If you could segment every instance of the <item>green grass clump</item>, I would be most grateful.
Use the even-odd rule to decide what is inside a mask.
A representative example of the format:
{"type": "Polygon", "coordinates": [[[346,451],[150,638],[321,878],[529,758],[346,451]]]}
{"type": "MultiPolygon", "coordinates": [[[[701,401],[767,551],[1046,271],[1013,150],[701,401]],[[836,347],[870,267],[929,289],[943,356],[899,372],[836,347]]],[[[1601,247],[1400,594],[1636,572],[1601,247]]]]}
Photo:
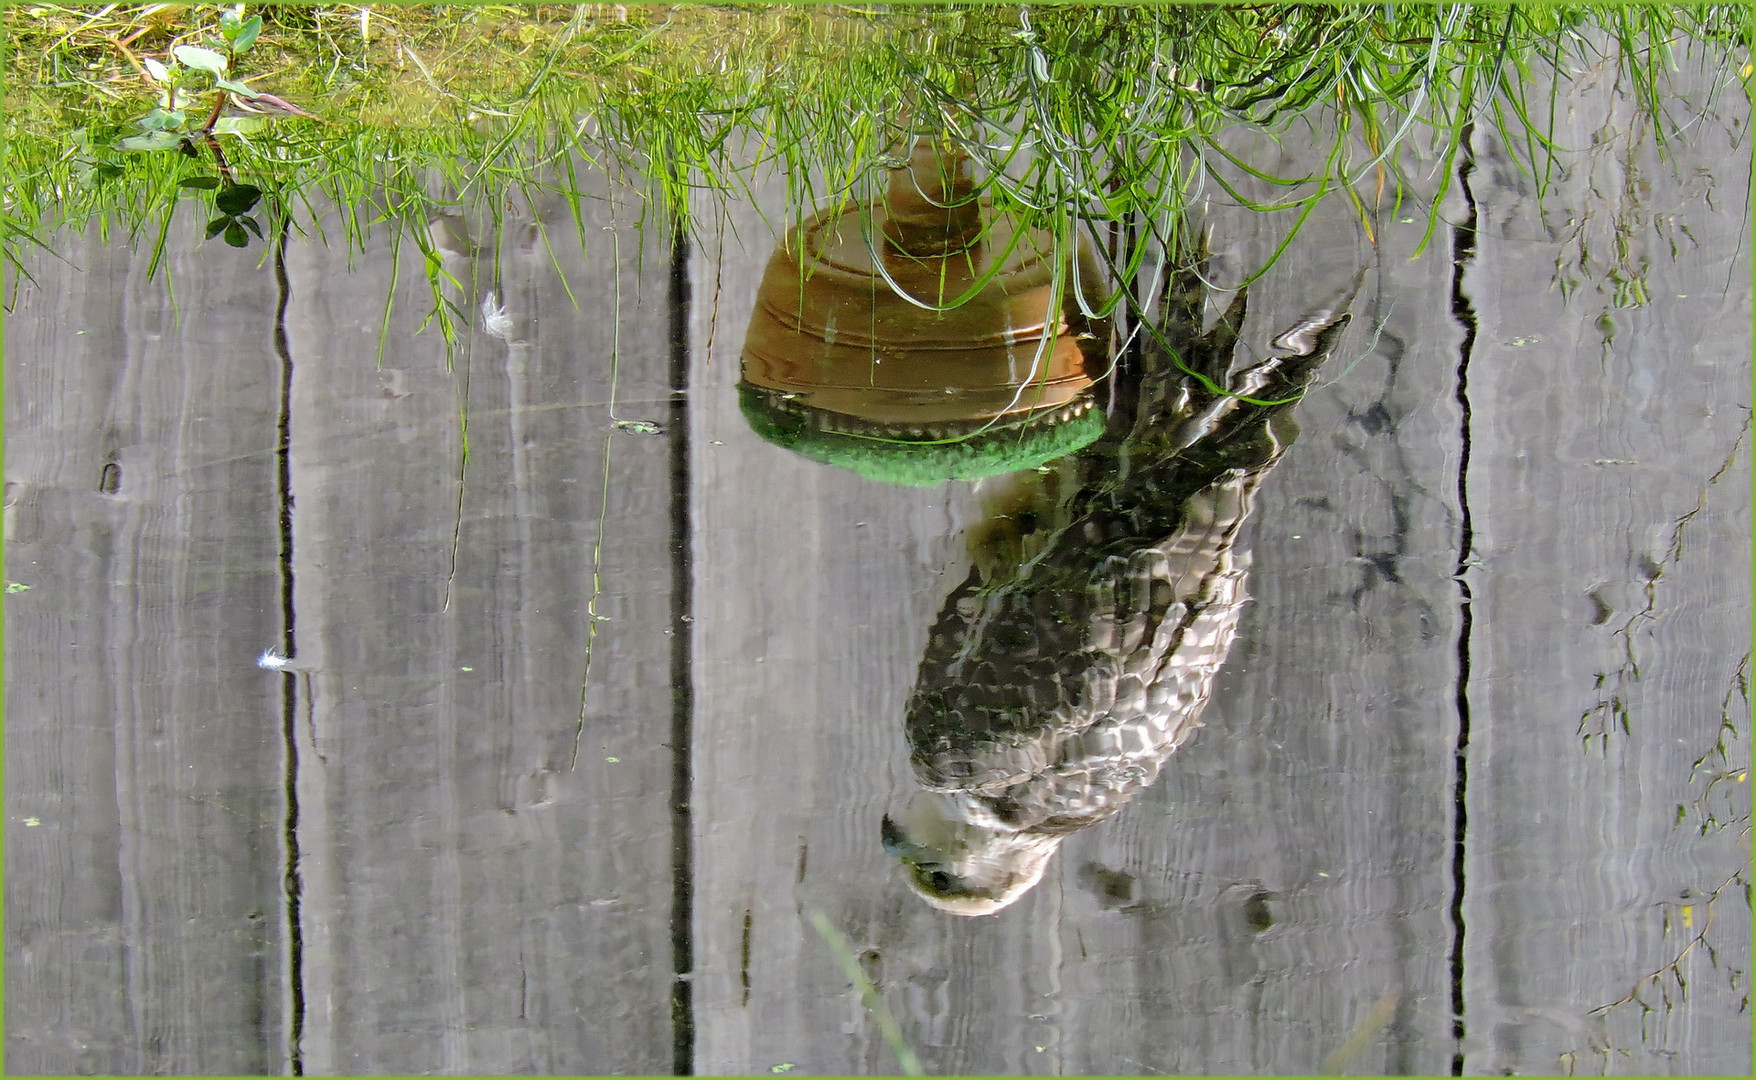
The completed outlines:
{"type": "Polygon", "coordinates": [[[179,47],[210,42],[225,11],[261,17],[260,34],[232,77],[321,114],[323,121],[283,120],[219,139],[238,180],[267,192],[266,208],[309,227],[320,199],[343,208],[345,240],[356,245],[379,222],[428,249],[421,226],[435,209],[474,200],[489,208],[542,189],[579,194],[579,169],[603,169],[629,183],[661,225],[689,228],[703,194],[736,195],[771,168],[786,177],[795,222],[827,200],[872,195],[912,133],[947,133],[983,165],[994,205],[1069,243],[1080,229],[1117,233],[1114,273],[1134,281],[1149,250],[1173,250],[1185,206],[1202,191],[1223,187],[1258,207],[1310,208],[1334,192],[1352,200],[1364,217],[1396,184],[1408,146],[1454,155],[1468,123],[1491,122],[1507,134],[1540,184],[1551,168],[1549,100],[1532,98],[1538,74],[1614,54],[1644,107],[1659,117],[1666,73],[1683,61],[1722,64],[1749,88],[1752,10],[1742,5],[1410,5],[900,6],[880,12],[846,6],[311,6],[107,5],[96,9],[29,3],[3,9],[11,73],[6,90],[7,179],[0,218],[9,263],[51,229],[97,223],[160,242],[178,202],[201,197],[180,185],[209,168],[200,155],[122,150],[159,93],[146,61],[166,62],[179,47]],[[1321,175],[1276,178],[1228,155],[1218,136],[1241,122],[1284,133],[1299,125],[1337,133],[1321,175]],[[1250,198],[1267,180],[1282,196],[1250,198]]]}

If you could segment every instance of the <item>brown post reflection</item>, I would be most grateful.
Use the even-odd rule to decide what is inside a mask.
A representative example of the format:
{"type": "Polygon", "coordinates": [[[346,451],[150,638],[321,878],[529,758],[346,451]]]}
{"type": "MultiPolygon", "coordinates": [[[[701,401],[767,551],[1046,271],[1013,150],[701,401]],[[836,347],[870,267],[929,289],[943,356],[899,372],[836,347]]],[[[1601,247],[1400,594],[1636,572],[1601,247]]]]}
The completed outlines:
{"type": "Polygon", "coordinates": [[[994,530],[984,540],[989,554],[949,596],[933,629],[906,715],[919,792],[897,819],[883,818],[883,844],[904,864],[911,888],[936,908],[965,916],[997,912],[1034,887],[1064,837],[1105,820],[1157,780],[1168,757],[1192,735],[1237,631],[1249,559],[1237,542],[1258,486],[1296,434],[1287,400],[1303,391],[1338,339],[1360,281],[1274,339],[1268,358],[1233,363],[1247,298],[1241,292],[1215,328],[1202,335],[1203,285],[1189,270],[1174,279],[1165,305],[1164,340],[1183,363],[1150,346],[1134,370],[1122,370],[1105,437],[1064,462],[1019,497],[1011,535],[994,530]]]}
{"type": "Polygon", "coordinates": [[[923,139],[916,144],[906,165],[892,170],[885,198],[823,210],[792,232],[766,268],[742,354],[741,406],[753,429],[764,438],[816,460],[850,468],[876,480],[928,485],[1032,467],[1087,445],[1104,429],[1090,389],[1105,365],[1101,352],[1107,332],[1081,316],[1073,280],[1094,303],[1100,278],[1087,245],[1059,259],[1053,237],[994,213],[978,190],[969,159],[953,147],[923,139]]]}

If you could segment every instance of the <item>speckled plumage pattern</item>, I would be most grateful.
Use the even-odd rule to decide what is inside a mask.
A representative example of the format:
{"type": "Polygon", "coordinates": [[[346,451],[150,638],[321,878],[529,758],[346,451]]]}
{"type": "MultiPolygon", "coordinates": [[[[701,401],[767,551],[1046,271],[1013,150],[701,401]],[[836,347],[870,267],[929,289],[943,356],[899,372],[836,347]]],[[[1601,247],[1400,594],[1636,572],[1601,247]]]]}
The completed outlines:
{"type": "Polygon", "coordinates": [[[997,815],[1011,827],[1063,831],[1099,821],[1156,779],[1161,762],[1188,736],[1233,638],[1244,593],[1245,560],[1234,553],[1234,542],[1259,473],[1237,473],[1189,497],[1187,521],[1159,541],[1103,554],[1119,544],[1088,545],[1078,525],[1064,533],[1058,550],[1011,586],[987,591],[975,574],[954,595],[933,634],[908,715],[917,774],[932,789],[973,791],[991,799],[997,815]],[[1066,565],[1068,553],[1089,566],[1066,565]]]}
{"type": "Polygon", "coordinates": [[[916,776],[924,788],[950,796],[940,804],[962,832],[943,858],[924,844],[905,857],[914,867],[949,867],[943,890],[917,881],[916,889],[936,902],[981,895],[986,912],[1011,901],[1041,874],[1008,872],[1007,859],[1104,820],[1157,780],[1168,757],[1191,736],[1237,632],[1249,559],[1237,542],[1256,490],[1293,435],[1287,404],[1250,404],[1233,395],[1276,401],[1298,395],[1333,348],[1358,285],[1276,337],[1272,356],[1231,372],[1246,301],[1241,293],[1211,332],[1200,334],[1201,286],[1192,273],[1175,281],[1163,334],[1183,364],[1153,346],[1120,387],[1105,438],[1060,465],[1060,496],[1034,510],[1033,542],[1016,565],[977,569],[949,596],[934,627],[908,708],[907,729],[916,776]],[[1200,372],[1232,393],[1215,393],[1185,369],[1200,372]]]}

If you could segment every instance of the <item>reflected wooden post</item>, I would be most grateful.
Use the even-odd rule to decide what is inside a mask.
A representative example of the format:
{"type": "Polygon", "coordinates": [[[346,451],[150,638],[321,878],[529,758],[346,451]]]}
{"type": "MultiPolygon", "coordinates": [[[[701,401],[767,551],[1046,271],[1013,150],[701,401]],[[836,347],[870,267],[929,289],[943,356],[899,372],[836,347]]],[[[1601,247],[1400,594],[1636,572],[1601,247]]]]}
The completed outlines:
{"type": "Polygon", "coordinates": [[[861,949],[881,927],[887,936],[907,897],[887,891],[892,871],[876,837],[879,818],[909,769],[899,720],[933,613],[949,586],[945,567],[961,558],[956,522],[977,512],[968,486],[912,487],[874,483],[778,449],[754,434],[738,407],[739,353],[772,243],[765,225],[786,213],[784,178],[769,173],[753,184],[755,203],[720,207],[703,197],[695,207],[710,236],[691,265],[692,509],[698,538],[694,569],[696,904],[696,1072],[759,1073],[790,1063],[803,1073],[889,1072],[895,1065],[835,958],[812,927],[803,909],[816,906],[861,949]]]}
{"type": "Polygon", "coordinates": [[[167,241],[173,255],[155,280],[146,276],[149,252],[66,232],[51,239],[60,258],[31,259],[34,277],[7,318],[7,578],[30,589],[6,597],[7,1065],[15,1073],[277,1074],[285,1067],[286,1014],[282,877],[285,867],[280,676],[256,668],[256,655],[277,641],[279,616],[273,455],[278,378],[267,338],[276,299],[273,277],[255,267],[259,252],[200,245],[199,225],[185,216],[167,241]],[[166,275],[176,281],[181,313],[165,304],[166,275]]]}
{"type": "MultiPolygon", "coordinates": [[[[1200,1071],[1211,1060],[1258,1062],[1263,1071],[1313,1069],[1399,984],[1384,1061],[1424,1070],[1449,1027],[1414,1004],[1444,991],[1449,937],[1445,790],[1451,733],[1412,704],[1371,718],[1373,735],[1336,746],[1316,717],[1354,713],[1411,680],[1443,679],[1455,642],[1397,631],[1367,671],[1339,686],[1334,672],[1357,669],[1352,640],[1326,631],[1338,582],[1354,581],[1356,550],[1321,494],[1343,483],[1370,513],[1359,527],[1367,538],[1396,536],[1398,507],[1423,496],[1420,543],[1444,549],[1444,449],[1456,423],[1427,384],[1449,372],[1443,348],[1418,353],[1424,366],[1380,355],[1299,405],[1305,436],[1262,489],[1252,530],[1257,603],[1244,609],[1244,637],[1208,711],[1208,732],[1182,751],[1173,776],[1112,823],[1072,838],[1039,887],[996,918],[952,920],[908,896],[875,843],[879,814],[913,786],[898,722],[935,611],[968,564],[961,539],[948,536],[914,582],[897,576],[896,545],[927,564],[912,531],[885,542],[911,519],[900,506],[881,517],[863,506],[885,490],[773,453],[747,469],[737,502],[704,494],[700,504],[724,544],[715,557],[718,604],[755,603],[737,621],[700,629],[702,682],[729,715],[763,715],[789,748],[783,762],[733,724],[715,727],[714,785],[703,776],[700,806],[708,823],[759,813],[775,827],[746,842],[718,833],[698,848],[719,903],[701,902],[702,956],[724,958],[701,972],[702,1069],[751,1072],[789,1061],[816,1072],[886,1071],[890,1052],[799,911],[816,905],[847,937],[930,1072],[1200,1071]],[[1344,974],[1310,1025],[1269,1024],[1270,999],[1247,996],[1236,1005],[1255,1020],[1214,1031],[1213,1008],[1257,985],[1284,987],[1289,973],[1310,962],[1344,974]],[[1422,458],[1394,439],[1337,463],[1333,434],[1377,401],[1410,410],[1407,441],[1429,448],[1422,458]],[[1360,852],[1373,888],[1364,914],[1332,870],[1360,852]],[[763,536],[800,537],[811,558],[772,553],[763,536]],[[1288,786],[1288,758],[1321,763],[1304,787],[1288,786]],[[843,642],[848,666],[823,666],[823,640],[843,642]],[[860,591],[835,603],[816,582],[841,580],[860,591]],[[1395,746],[1394,765],[1372,766],[1372,753],[1395,746]],[[1385,927],[1365,945],[1346,927],[1385,927]],[[1278,935],[1254,946],[1256,928],[1278,927],[1278,935]]],[[[1311,222],[1271,277],[1255,286],[1246,336],[1283,325],[1360,265],[1358,230],[1346,216],[1311,222]]],[[[1222,260],[1241,277],[1276,249],[1291,218],[1216,212],[1222,260]]],[[[1449,339],[1444,260],[1396,301],[1394,328],[1408,342],[1449,339]]],[[[1382,601],[1413,615],[1452,594],[1448,563],[1405,570],[1410,585],[1382,601]]],[[[756,459],[750,435],[716,416],[698,442],[725,441],[713,460],[756,459]]],[[[756,253],[723,262],[720,312],[740,310],[731,283],[750,273],[756,253]]],[[[983,516],[969,490],[951,486],[952,529],[983,516]]],[[[737,315],[723,316],[716,336],[738,338],[737,315]]],[[[724,386],[724,368],[697,367],[724,386]]]]}
{"type": "Polygon", "coordinates": [[[384,253],[346,275],[346,252],[308,245],[293,252],[295,570],[300,662],[312,671],[300,721],[308,1072],[662,1073],[671,1067],[669,719],[671,589],[665,436],[617,431],[608,404],[612,362],[619,366],[617,406],[622,417],[661,416],[667,393],[667,265],[607,203],[584,201],[587,252],[559,200],[529,212],[506,215],[496,280],[487,215],[460,217],[443,246],[448,267],[465,285],[463,347],[449,359],[437,333],[413,334],[430,300],[418,270],[406,265],[383,366],[372,357],[391,269],[384,253]],[[587,640],[597,631],[578,764],[572,767],[587,640]],[[574,308],[551,260],[558,261],[581,305],[574,308]],[[471,454],[464,464],[460,435],[467,421],[471,454]]]}
{"type": "Polygon", "coordinates": [[[925,486],[1035,467],[1091,442],[1104,428],[1091,388],[1106,366],[1101,350],[1103,331],[1080,311],[1076,296],[1102,296],[1100,274],[1083,237],[1073,255],[1058,254],[1054,238],[996,213],[977,187],[971,162],[962,152],[923,137],[904,165],[891,169],[885,197],[823,209],[789,234],[766,264],[741,356],[740,405],[756,433],[809,458],[853,469],[871,479],[925,486]]]}
{"type": "Polygon", "coordinates": [[[1538,201],[1514,164],[1523,151],[1478,125],[1471,145],[1476,247],[1463,279],[1476,329],[1467,368],[1471,439],[1472,726],[1468,817],[1471,834],[1465,972],[1472,1073],[1565,1066],[1654,1074],[1678,1070],[1744,1074],[1751,1062],[1747,972],[1751,925],[1748,905],[1750,797],[1747,779],[1719,787],[1738,794],[1715,805],[1704,789],[1715,772],[1748,773],[1749,696],[1737,687],[1750,644],[1751,254],[1747,209],[1749,98],[1719,93],[1711,50],[1679,63],[1665,110],[1688,124],[1688,139],[1653,145],[1645,109],[1601,69],[1556,88],[1557,145],[1577,148],[1538,201]],[[1729,761],[1713,754],[1723,716],[1738,730],[1729,761]],[[1646,1000],[1606,1010],[1648,976],[1646,1000]],[[1572,224],[1558,247],[1550,232],[1560,220],[1572,224]]]}

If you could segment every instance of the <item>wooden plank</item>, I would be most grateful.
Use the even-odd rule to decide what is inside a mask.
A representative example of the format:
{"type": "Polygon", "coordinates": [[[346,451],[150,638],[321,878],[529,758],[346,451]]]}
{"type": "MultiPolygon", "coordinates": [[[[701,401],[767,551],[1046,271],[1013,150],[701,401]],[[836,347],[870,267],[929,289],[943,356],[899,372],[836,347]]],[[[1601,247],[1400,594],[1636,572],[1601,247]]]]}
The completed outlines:
{"type": "MultiPolygon", "coordinates": [[[[1071,967],[1063,994],[1076,1025],[1058,1019],[1025,1041],[1047,1046],[1045,1071],[1187,1073],[1217,1069],[1280,1074],[1318,1071],[1361,1030],[1368,1039],[1345,1064],[1348,1071],[1420,1074],[1448,1068],[1449,816],[1457,591],[1449,576],[1455,559],[1457,415],[1446,395],[1460,333],[1449,319],[1449,267],[1443,238],[1417,262],[1410,258],[1426,224],[1420,210],[1380,217],[1381,249],[1374,257],[1351,207],[1338,198],[1314,215],[1268,274],[1251,288],[1243,351],[1263,353],[1272,339],[1371,262],[1353,323],[1320,382],[1292,413],[1302,433],[1264,484],[1241,546],[1255,554],[1240,631],[1199,735],[1168,764],[1165,777],[1115,823],[1074,837],[1062,850],[1063,950],[1088,959],[1071,967]]],[[[1289,226],[1288,217],[1216,205],[1210,214],[1223,280],[1237,280],[1268,259],[1289,226]]],[[[1320,170],[1330,136],[1319,133],[1309,148],[1253,142],[1247,157],[1286,177],[1320,170]]],[[[1410,192],[1417,207],[1432,198],[1431,186],[1410,192]]]]}
{"type": "Polygon", "coordinates": [[[1470,501],[1479,567],[1472,572],[1470,875],[1468,980],[1471,1071],[1593,1069],[1744,1075],[1751,1065],[1745,988],[1731,970],[1748,968],[1749,914],[1741,887],[1712,892],[1748,865],[1749,785],[1732,783],[1702,802],[1712,772],[1748,761],[1748,703],[1731,691],[1749,644],[1750,263],[1746,209],[1748,100],[1712,92],[1713,77],[1694,53],[1677,74],[1666,122],[1690,125],[1660,156],[1609,60],[1587,68],[1556,97],[1558,159],[1551,189],[1539,200],[1502,141],[1478,130],[1472,182],[1480,224],[1478,254],[1465,279],[1479,326],[1469,363],[1470,501]],[[1697,946],[1679,969],[1689,984],[1686,1003],[1668,974],[1646,993],[1653,1015],[1632,1004],[1592,1017],[1650,973],[1661,973],[1707,929],[1720,969],[1697,946]],[[1741,759],[1692,764],[1713,747],[1728,707],[1741,759]],[[1743,825],[1701,831],[1709,810],[1743,825]]]}
{"type": "Polygon", "coordinates": [[[643,262],[630,208],[584,201],[587,249],[558,198],[505,217],[495,275],[493,225],[468,215],[451,223],[446,267],[468,284],[472,323],[450,372],[439,335],[411,333],[428,302],[418,262],[406,262],[389,345],[380,368],[372,356],[391,267],[382,257],[347,273],[345,252],[307,245],[292,259],[294,388],[292,449],[298,662],[310,668],[300,764],[306,1070],[315,1072],[660,1072],[670,1067],[670,708],[668,450],[664,436],[615,432],[608,403],[612,358],[617,365],[619,415],[649,417],[666,397],[669,316],[665,246],[649,238],[643,262]],[[593,610],[599,616],[578,766],[571,765],[593,610]],[[478,305],[491,288],[511,321],[504,340],[482,333],[478,305]],[[573,307],[551,258],[580,303],[573,307]]]}
{"type": "MultiPolygon", "coordinates": [[[[731,224],[744,239],[694,277],[695,294],[720,298],[695,321],[696,534],[713,538],[697,569],[698,766],[699,1069],[751,1072],[787,1063],[815,1073],[894,1070],[890,1048],[806,916],[815,907],[843,932],[930,1072],[1179,1071],[1239,1060],[1264,1071],[1315,1069],[1395,984],[1403,993],[1383,1061],[1412,1066],[1437,1060],[1413,1049],[1444,1025],[1414,1008],[1446,983],[1445,807],[1431,792],[1447,775],[1450,732],[1407,694],[1390,709],[1379,704],[1409,680],[1447,675],[1456,646],[1446,635],[1451,549],[1434,542],[1455,524],[1436,480],[1456,418],[1425,386],[1451,371],[1442,349],[1425,351],[1425,367],[1399,361],[1435,336],[1453,342],[1442,270],[1393,291],[1403,353],[1377,352],[1309,408],[1316,446],[1297,446],[1258,511],[1257,542],[1269,567],[1242,661],[1193,762],[1173,761],[1170,779],[1116,821],[1071,839],[1036,890],[994,919],[961,920],[936,913],[908,894],[877,845],[876,818],[914,789],[900,720],[928,625],[967,564],[961,533],[983,513],[970,484],[931,493],[885,488],[783,455],[753,438],[731,404],[732,368],[767,250],[757,211],[733,210],[731,224]],[[1358,641],[1307,632],[1354,589],[1363,595],[1346,623],[1387,654],[1350,684],[1329,686],[1330,672],[1356,661],[1358,641]],[[1240,912],[1264,891],[1285,927],[1256,946],[1240,912]],[[1394,588],[1363,589],[1363,554],[1406,558],[1394,588]],[[1239,1008],[1252,1022],[1213,1029],[1216,988],[1241,982],[1239,1008]],[[1338,979],[1325,1003],[1308,1000],[1298,979],[1316,962],[1338,979]],[[1328,702],[1309,723],[1265,703],[1303,694],[1328,702]],[[1122,913],[1092,886],[1126,877],[1138,883],[1122,913]],[[1365,704],[1372,731],[1342,740],[1337,725],[1365,704]],[[1343,493],[1367,503],[1350,533],[1337,527],[1343,493]],[[1307,783],[1290,791],[1281,779],[1291,760],[1307,783]],[[1427,494],[1412,526],[1399,515],[1427,494]],[[1381,755],[1382,737],[1399,740],[1394,758],[1381,755]],[[716,342],[711,364],[700,344],[711,330],[716,342]],[[1347,792],[1334,771],[1362,781],[1347,792]],[[1189,812],[1224,803],[1226,814],[1189,812]]],[[[1258,345],[1352,277],[1360,247],[1346,219],[1315,224],[1279,272],[1252,292],[1258,345]]],[[[1272,227],[1239,215],[1219,233],[1243,264],[1274,249],[1272,227]]],[[[1414,242],[1403,229],[1385,259],[1392,264],[1414,242]]],[[[778,192],[768,192],[767,219],[785,220],[778,192]]]]}
{"type": "MultiPolygon", "coordinates": [[[[1399,1072],[1552,1070],[1606,1045],[1660,1071],[1747,1071],[1735,985],[1691,968],[1691,998],[1644,1037],[1633,1008],[1585,1017],[1677,954],[1726,875],[1747,864],[1733,828],[1693,839],[1706,811],[1748,822],[1747,784],[1707,796],[1691,765],[1712,743],[1747,637],[1748,444],[1713,483],[1747,416],[1749,289],[1724,115],[1671,157],[1567,159],[1553,199],[1600,216],[1715,199],[1677,219],[1632,223],[1649,258],[1647,306],[1545,291],[1557,247],[1503,149],[1479,134],[1467,463],[1445,233],[1421,264],[1404,264],[1423,224],[1387,223],[1382,338],[1349,335],[1360,362],[1298,407],[1303,435],[1261,492],[1249,536],[1256,598],[1201,733],[1121,818],[1070,839],[1038,889],[994,919],[954,920],[911,897],[878,844],[877,819],[914,791],[901,717],[931,622],[964,567],[982,490],[886,488],[797,458],[752,436],[732,393],[745,318],[784,202],[773,183],[692,251],[688,487],[694,588],[680,598],[671,581],[671,444],[611,419],[666,419],[668,253],[594,201],[582,251],[563,204],[511,212],[494,273],[490,226],[465,216],[451,224],[447,267],[507,305],[506,337],[471,332],[452,372],[434,333],[417,338],[423,275],[408,261],[384,366],[373,364],[389,262],[299,245],[292,252],[295,672],[274,677],[251,663],[279,634],[271,278],[246,257],[179,236],[180,326],[130,260],[88,238],[86,278],[45,261],[9,326],[8,574],[33,589],[9,598],[8,1039],[14,1071],[258,1072],[284,1067],[292,989],[307,1072],[665,1072],[678,1039],[670,1011],[673,873],[694,885],[692,1001],[696,1071],[872,1073],[896,1068],[890,1046],[810,916],[837,926],[930,1072],[1310,1071],[1361,1033],[1349,1070],[1399,1072]],[[1453,791],[1468,794],[1464,1043],[1451,1044],[1453,791]],[[671,747],[675,611],[689,614],[694,739],[671,747]],[[693,766],[693,865],[671,866],[672,785],[677,753],[693,766]],[[1456,770],[1460,557],[1467,561],[1469,753],[1456,770]],[[1613,692],[1628,704],[1629,730],[1587,757],[1575,727],[1613,692]],[[281,935],[289,764],[296,794],[297,949],[281,935]],[[587,639],[595,648],[579,767],[570,768],[587,639]],[[297,689],[296,759],[283,759],[281,680],[297,689]],[[1464,553],[1457,472],[1466,468],[1473,550],[1464,553]],[[1592,202],[1624,186],[1650,185],[1651,203],[1592,202]],[[581,308],[555,278],[541,221],[581,308]],[[1688,238],[1676,262],[1653,239],[1688,238]],[[1625,667],[1624,623],[1643,674],[1625,667]]],[[[1253,290],[1247,339],[1258,346],[1351,273],[1361,247],[1339,201],[1253,290]]],[[[1565,143],[1639,127],[1602,81],[1568,90],[1565,143]]],[[[1281,223],[1215,209],[1216,235],[1237,271],[1273,250],[1281,223]]],[[[1747,957],[1748,924],[1734,890],[1714,902],[1715,949],[1747,957]]]]}
{"type": "Polygon", "coordinates": [[[25,285],[7,321],[7,576],[31,589],[7,597],[7,1064],[16,1073],[253,1073],[278,1071],[284,1060],[281,748],[278,680],[254,666],[258,650],[274,642],[279,619],[273,446],[279,382],[269,339],[276,285],[251,252],[200,242],[199,223],[186,216],[171,232],[166,270],[149,281],[147,258],[96,234],[60,234],[50,242],[59,256],[27,259],[38,285],[25,285]],[[176,286],[178,310],[165,301],[166,273],[176,286]]]}
{"type": "Polygon", "coordinates": [[[813,1073],[884,1072],[896,1068],[831,950],[812,927],[808,912],[819,910],[864,950],[872,933],[925,922],[932,914],[903,893],[879,844],[878,820],[888,800],[911,786],[900,717],[932,616],[952,582],[957,517],[967,492],[885,486],[800,457],[757,438],[739,411],[735,390],[740,351],[759,280],[776,240],[768,225],[787,221],[783,186],[771,177],[753,205],[699,206],[708,237],[691,263],[690,381],[694,652],[695,972],[696,1071],[703,1073],[761,1072],[782,1065],[813,1073]]]}
{"type": "MultiPolygon", "coordinates": [[[[1483,235],[1469,283],[1481,320],[1469,359],[1469,443],[1457,391],[1465,328],[1453,315],[1449,227],[1414,264],[1426,209],[1417,189],[1409,219],[1382,222],[1382,334],[1339,381],[1299,405],[1304,435],[1263,490],[1253,526],[1255,605],[1199,738],[1172,764],[1169,778],[1114,823],[1072,838],[1036,891],[993,920],[948,920],[907,898],[874,849],[871,820],[911,786],[897,729],[921,629],[959,569],[958,532],[980,514],[971,491],[948,488],[941,533],[919,531],[928,504],[788,459],[753,441],[729,406],[730,370],[766,249],[746,243],[694,278],[696,293],[720,298],[695,324],[698,434],[697,535],[714,537],[697,575],[698,770],[699,1064],[703,1071],[872,1071],[894,1067],[877,1026],[804,917],[814,907],[840,927],[930,1072],[1312,1071],[1346,1049],[1345,1068],[1397,1073],[1556,1068],[1591,1044],[1586,1011],[1678,951],[1677,943],[1628,941],[1632,920],[1704,918],[1707,890],[1725,879],[1735,828],[1700,846],[1684,843],[1664,814],[1702,794],[1683,767],[1710,746],[1746,640],[1747,585],[1726,576],[1748,531],[1744,456],[1707,485],[1736,442],[1747,380],[1748,339],[1700,335],[1718,320],[1742,333],[1749,303],[1732,224],[1711,226],[1716,255],[1652,270],[1655,287],[1697,299],[1696,330],[1679,336],[1663,313],[1610,312],[1616,349],[1576,349],[1590,326],[1546,290],[1555,246],[1525,213],[1522,246],[1483,235]],[[1618,787],[1578,754],[1579,688],[1615,666],[1606,629],[1586,627],[1594,589],[1613,613],[1639,609],[1639,546],[1602,543],[1602,506],[1653,534],[1648,558],[1699,502],[1677,611],[1639,693],[1651,711],[1687,708],[1689,736],[1628,761],[1618,787]],[[1576,409],[1581,385],[1605,400],[1638,391],[1637,420],[1605,424],[1611,404],[1576,409]],[[1608,820],[1665,870],[1633,872],[1597,823],[1608,820]],[[1651,358],[1682,350],[1688,385],[1673,395],[1651,358]],[[1522,363],[1533,340],[1552,330],[1563,343],[1553,364],[1522,363]],[[889,501],[886,534],[846,530],[889,501]],[[1560,924],[1595,926],[1602,944],[1580,949],[1560,924]],[[1558,880],[1578,893],[1538,920],[1558,880]],[[1565,453],[1545,448],[1557,435],[1591,447],[1565,453]],[[1468,832],[1453,810],[1460,789],[1468,799],[1468,832]],[[1575,822],[1556,854],[1553,821],[1575,822]],[[1612,466],[1630,470],[1608,488],[1597,475],[1612,466]],[[1455,964],[1462,963],[1466,998],[1453,998],[1455,964]],[[714,372],[699,341],[718,338],[714,372]],[[1459,491],[1471,492],[1469,538],[1459,491]],[[765,739],[740,724],[762,716],[765,739]],[[1466,1037],[1451,1037],[1459,1004],[1466,1037]]],[[[1339,201],[1253,290],[1252,329],[1258,347],[1349,269],[1360,248],[1339,201]]],[[[1736,1070],[1740,1050],[1716,1057],[1696,1027],[1731,1048],[1729,982],[1644,1052],[1736,1070]]],[[[1238,242],[1246,269],[1279,239],[1262,219],[1220,214],[1219,238],[1238,242]]],[[[1512,164],[1479,139],[1478,183],[1519,193],[1512,164]]],[[[1701,192],[1723,147],[1707,143],[1666,206],[1701,192]]],[[[1728,956],[1748,952],[1739,919],[1718,938],[1728,956]]],[[[1747,818],[1747,796],[1721,796],[1721,819],[1747,818]]],[[[1442,220],[1462,221],[1469,208],[1454,191],[1442,220]]],[[[1603,120],[1569,119],[1580,145],[1603,120]]],[[[759,215],[732,213],[746,239],[759,215]]]]}

